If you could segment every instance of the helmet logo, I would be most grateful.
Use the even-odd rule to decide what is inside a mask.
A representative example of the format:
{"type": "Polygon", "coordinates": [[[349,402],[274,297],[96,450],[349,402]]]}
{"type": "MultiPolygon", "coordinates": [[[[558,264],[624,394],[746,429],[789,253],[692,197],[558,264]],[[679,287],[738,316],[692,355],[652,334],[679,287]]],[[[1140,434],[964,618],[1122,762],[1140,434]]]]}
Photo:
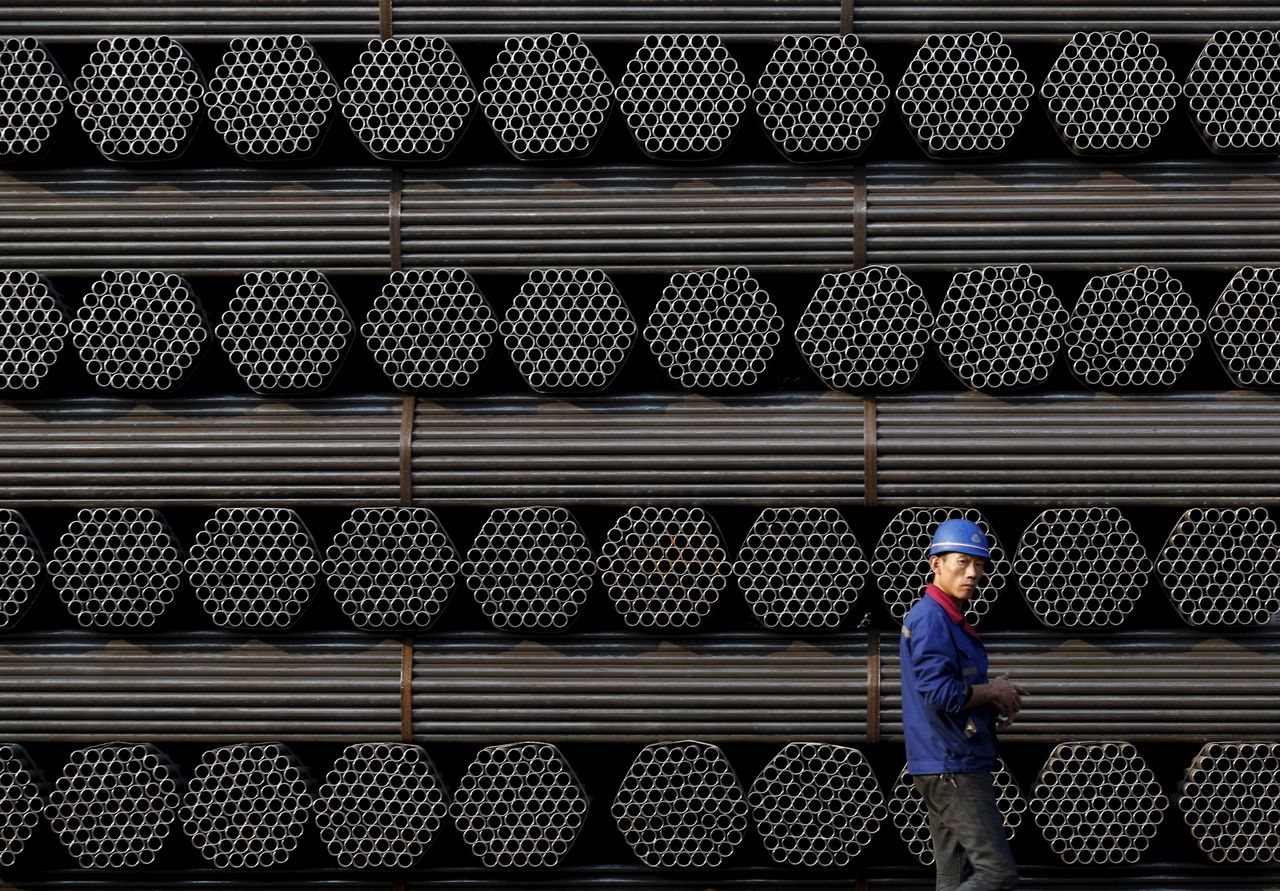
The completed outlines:
{"type": "Polygon", "coordinates": [[[981,537],[979,533],[974,533],[971,537],[971,541],[976,544],[979,544],[981,541],[981,537]]]}

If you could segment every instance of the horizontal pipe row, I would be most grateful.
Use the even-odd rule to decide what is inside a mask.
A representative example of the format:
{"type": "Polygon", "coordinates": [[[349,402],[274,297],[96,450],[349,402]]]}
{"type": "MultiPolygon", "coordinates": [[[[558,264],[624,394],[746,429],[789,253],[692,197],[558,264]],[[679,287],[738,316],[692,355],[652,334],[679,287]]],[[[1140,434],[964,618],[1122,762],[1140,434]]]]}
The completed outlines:
{"type": "MultiPolygon", "coordinates": [[[[0,67],[15,85],[0,134],[0,155],[38,156],[52,143],[59,110],[69,105],[100,155],[111,161],[170,160],[185,152],[202,106],[216,131],[237,156],[249,160],[304,159],[316,154],[339,107],[359,140],[379,159],[440,160],[456,147],[478,107],[509,154],[523,161],[574,159],[592,153],[614,105],[643,155],[664,160],[696,161],[719,157],[736,137],[753,97],[758,119],[784,158],[804,161],[855,157],[873,138],[890,93],[874,60],[855,36],[786,36],[753,89],[719,35],[656,34],[645,37],[616,86],[576,31],[509,37],[477,90],[448,42],[439,36],[374,39],[341,86],[309,40],[297,34],[235,38],[206,84],[192,57],[171,37],[103,38],[69,91],[46,47],[34,38],[11,38],[0,44],[0,67]]],[[[930,34],[909,63],[894,92],[903,121],[925,154],[935,158],[979,158],[1004,154],[1017,134],[1036,91],[1009,45],[995,30],[930,34]]],[[[1148,33],[1128,30],[1076,32],[1039,88],[1054,129],[1074,155],[1143,155],[1160,138],[1184,89],[1148,33]]],[[[1187,75],[1188,109],[1205,144],[1216,154],[1270,154],[1280,149],[1280,112],[1269,99],[1280,76],[1280,43],[1274,30],[1216,31],[1187,75]]]]}
{"type": "MultiPolygon", "coordinates": [[[[418,745],[374,742],[348,744],[320,785],[296,755],[282,742],[243,742],[204,751],[186,783],[177,764],[152,744],[115,742],[74,750],[55,786],[49,787],[23,747],[6,744],[0,794],[8,806],[0,837],[9,865],[20,859],[34,824],[27,816],[43,812],[55,834],[83,869],[119,869],[150,865],[180,827],[205,859],[223,870],[286,864],[313,818],[330,853],[346,868],[414,868],[452,823],[462,841],[487,868],[519,869],[557,866],[570,853],[593,808],[586,789],[561,750],[548,742],[526,741],[489,746],[476,753],[451,793],[426,751],[418,745]]],[[[638,752],[618,784],[610,810],[617,829],[640,862],[659,868],[718,868],[733,858],[754,825],[774,863],[802,867],[847,866],[891,820],[905,845],[925,865],[932,864],[923,800],[903,768],[886,797],[869,762],[857,748],[813,742],[788,742],[745,788],[718,745],[687,739],[649,744],[638,752]]],[[[1027,813],[1063,863],[1138,863],[1172,803],[1137,749],[1127,740],[1068,741],[1051,750],[1026,796],[1003,760],[995,769],[996,802],[1011,840],[1027,813]]],[[[1217,862],[1266,863],[1276,858],[1277,744],[1233,740],[1207,743],[1183,772],[1178,811],[1217,862]],[[1202,791],[1206,775],[1219,778],[1210,795],[1202,791]]]]}

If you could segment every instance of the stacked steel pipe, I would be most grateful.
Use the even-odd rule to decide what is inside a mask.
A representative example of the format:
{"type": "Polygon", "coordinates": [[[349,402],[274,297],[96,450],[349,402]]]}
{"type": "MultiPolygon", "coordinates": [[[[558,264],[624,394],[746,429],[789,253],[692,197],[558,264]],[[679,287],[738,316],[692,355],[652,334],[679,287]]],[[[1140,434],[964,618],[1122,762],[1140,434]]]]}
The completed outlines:
{"type": "Polygon", "coordinates": [[[237,155],[247,160],[283,158],[304,159],[319,150],[337,101],[338,86],[321,58],[307,38],[296,34],[233,39],[217,68],[206,95],[209,116],[215,129],[237,155]]]}
{"type": "Polygon", "coordinates": [[[308,770],[287,747],[278,743],[239,744],[206,751],[195,768],[179,810],[184,829],[200,854],[220,869],[259,868],[285,863],[297,846],[313,806],[314,795],[308,770]]]}
{"type": "Polygon", "coordinates": [[[753,783],[748,796],[757,828],[771,859],[780,864],[809,867],[845,867],[871,842],[888,816],[883,795],[868,760],[855,748],[819,743],[791,742],[769,761],[753,783]]]}
{"type": "Polygon", "coordinates": [[[524,868],[555,867],[567,855],[585,822],[589,802],[575,774],[557,747],[547,743],[525,742],[486,748],[478,753],[459,782],[449,812],[463,840],[487,868],[524,868]]]}
{"type": "Polygon", "coordinates": [[[458,269],[396,271],[372,303],[361,329],[371,353],[397,388],[406,391],[467,389],[483,365],[499,325],[492,309],[468,272],[458,269]]]}
{"type": "Polygon", "coordinates": [[[1147,582],[1152,567],[1140,540],[1127,519],[1116,508],[1074,508],[1042,512],[1022,534],[1012,567],[1025,600],[1038,619],[1048,627],[1107,627],[1120,625],[1132,611],[1147,582]]]}
{"type": "Polygon", "coordinates": [[[636,322],[611,279],[602,269],[543,269],[530,272],[500,324],[503,338],[514,364],[534,392],[576,391],[587,392],[605,389],[625,364],[637,335],[636,322]]]}
{"type": "Polygon", "coordinates": [[[1136,749],[1126,741],[1069,742],[1055,748],[1038,775],[1029,808],[1052,850],[1067,864],[1116,864],[1137,862],[1148,847],[1164,817],[1168,802],[1155,776],[1136,749]]]}
{"type": "Polygon", "coordinates": [[[185,564],[188,577],[206,613],[219,627],[285,629],[294,623],[309,604],[319,570],[314,542],[299,516],[292,510],[277,508],[219,508],[197,533],[185,564]]]}
{"type": "Polygon", "coordinates": [[[993,31],[929,36],[911,60],[895,91],[904,122],[923,151],[933,158],[994,156],[1005,152],[1012,141],[1034,94],[1034,87],[1000,34],[993,31]]]}
{"type": "Polygon", "coordinates": [[[337,96],[352,131],[373,157],[386,160],[415,159],[435,161],[447,158],[465,133],[477,101],[475,88],[449,43],[439,37],[419,36],[370,40],[337,96]]]}
{"type": "Polygon", "coordinates": [[[1280,858],[1280,743],[1260,741],[1232,741],[1205,744],[1186,769],[1176,802],[1198,845],[1216,863],[1266,863],[1280,858]]]}
{"type": "Polygon", "coordinates": [[[692,628],[701,624],[718,600],[727,583],[729,566],[714,519],[700,508],[666,508],[634,506],[610,527],[602,544],[598,561],[601,577],[616,608],[629,626],[649,629],[692,628]]]}
{"type": "Polygon", "coordinates": [[[108,743],[75,751],[49,796],[46,814],[54,833],[82,868],[127,869],[153,864],[172,830],[180,803],[181,776],[173,760],[150,744],[108,743]]]}
{"type": "Polygon", "coordinates": [[[893,618],[902,620],[932,577],[924,556],[937,526],[949,519],[962,518],[977,523],[989,537],[992,558],[987,573],[979,581],[965,607],[968,618],[977,626],[1003,588],[1010,571],[1008,558],[998,537],[986,518],[978,510],[943,507],[931,508],[909,508],[898,512],[890,520],[877,541],[871,566],[886,607],[893,618]]]}
{"type": "Polygon", "coordinates": [[[0,867],[9,868],[20,858],[38,826],[48,790],[43,774],[35,765],[23,746],[7,743],[0,745],[0,867]]]}
{"type": "Polygon", "coordinates": [[[0,509],[0,628],[9,628],[16,624],[32,603],[41,584],[44,568],[43,554],[39,543],[22,515],[10,509],[0,509]]]}
{"type": "Polygon", "coordinates": [[[1280,328],[1280,268],[1245,267],[1233,276],[1208,315],[1207,326],[1220,362],[1238,387],[1273,389],[1280,385],[1280,338],[1276,333],[1280,328]]]}
{"type": "Polygon", "coordinates": [[[786,35],[772,54],[753,92],[758,116],[771,142],[789,160],[804,162],[857,157],[865,150],[879,127],[891,91],[877,64],[854,34],[839,36],[786,35]]]}
{"type": "Polygon", "coordinates": [[[1280,529],[1265,508],[1191,508],[1180,517],[1158,556],[1156,568],[1164,588],[1181,617],[1192,626],[1257,626],[1269,622],[1280,610],[1280,529]]]}
{"type": "Polygon", "coordinates": [[[168,37],[103,38],[78,75],[69,98],[84,131],[103,157],[112,161],[157,161],[171,159],[183,154],[194,135],[205,89],[201,74],[184,46],[168,37]]]}
{"type": "Polygon", "coordinates": [[[61,70],[42,42],[32,37],[5,36],[0,42],[0,76],[4,83],[4,100],[0,107],[0,157],[15,159],[35,157],[47,151],[60,117],[69,97],[69,90],[61,70]]]}
{"type": "Polygon", "coordinates": [[[97,385],[105,389],[131,391],[166,391],[176,389],[198,361],[209,334],[206,316],[190,285],[178,275],[153,271],[107,271],[96,280],[69,323],[72,342],[97,385]]]}
{"type": "MultiPolygon", "coordinates": [[[[888,800],[887,809],[903,843],[921,865],[929,866],[935,863],[935,854],[926,803],[904,766],[898,775],[888,800]]],[[[1015,839],[1029,805],[1004,760],[998,757],[992,775],[996,804],[1001,816],[1006,835],[1011,840],[1015,839]]]]}
{"type": "Polygon", "coordinates": [[[630,61],[616,91],[617,103],[636,144],[648,156],[659,159],[700,160],[716,157],[725,151],[740,125],[752,92],[738,64],[719,36],[704,34],[663,34],[647,36],[630,61]]]}
{"type": "Polygon", "coordinates": [[[16,391],[33,390],[41,384],[50,372],[70,334],[62,301],[47,279],[35,272],[20,270],[4,270],[0,275],[0,333],[5,347],[4,354],[0,359],[0,388],[16,391]]]}
{"type": "Polygon", "coordinates": [[[1133,155],[1146,153],[1165,128],[1182,92],[1174,73],[1148,34],[1128,31],[1076,33],[1055,60],[1040,90],[1052,125],[1072,153],[1079,155],[1133,155]]]}
{"type": "Polygon", "coordinates": [[[612,814],[630,849],[648,866],[664,868],[715,868],[732,856],[746,836],[749,811],[745,796],[729,761],[716,745],[693,740],[647,745],[636,757],[623,778],[612,805],[612,814]]]}
{"type": "Polygon", "coordinates": [[[70,613],[83,628],[142,629],[152,627],[171,604],[181,582],[182,563],[177,543],[163,516],[150,508],[81,509],[61,538],[47,567],[51,582],[70,613]]]}
{"type": "Polygon", "coordinates": [[[497,509],[489,515],[476,537],[461,568],[467,584],[484,613],[496,628],[504,630],[555,631],[564,630],[584,607],[596,570],[588,542],[578,523],[566,509],[557,507],[497,509]]]}
{"type": "Polygon", "coordinates": [[[384,628],[430,628],[447,605],[461,567],[451,540],[433,511],[423,508],[357,508],[345,519],[328,549],[321,569],[341,608],[358,628],[372,630],[384,628]]]}
{"type": "Polygon", "coordinates": [[[1193,121],[1206,145],[1216,154],[1273,154],[1280,150],[1280,96],[1275,87],[1280,68],[1280,38],[1275,30],[1217,30],[1204,46],[1187,76],[1184,91],[1193,121]]]}
{"type": "Polygon", "coordinates": [[[689,389],[717,389],[751,387],[766,373],[780,339],[783,321],[770,297],[746,267],[717,267],[707,271],[674,274],[650,316],[643,333],[659,363],[678,384],[689,389]]]}
{"type": "Polygon", "coordinates": [[[315,269],[301,270],[268,270],[247,273],[214,331],[236,370],[254,392],[320,391],[330,384],[343,361],[353,333],[353,323],[326,276],[315,269]]]}
{"type": "Polygon", "coordinates": [[[509,152],[519,160],[570,159],[590,153],[602,134],[615,90],[602,66],[582,39],[573,32],[508,39],[490,69],[478,98],[492,129],[509,152]]]}
{"type": "Polygon", "coordinates": [[[1027,265],[980,268],[954,275],[938,313],[932,336],[943,360],[962,383],[974,390],[1004,390],[1034,386],[1048,380],[1069,318],[1050,285],[1027,265]]]}
{"type": "Polygon", "coordinates": [[[1067,354],[1073,374],[1091,389],[1170,388],[1180,379],[1200,344],[1205,326],[1201,315],[1178,279],[1162,268],[1139,267],[1091,279],[1074,308],[1066,336],[1067,354]]]}
{"type": "Polygon", "coordinates": [[[880,391],[906,388],[915,377],[924,359],[934,316],[921,288],[896,266],[868,266],[854,271],[825,275],[794,332],[795,340],[810,367],[830,388],[880,391]]]}
{"type": "Polygon", "coordinates": [[[315,796],[315,821],[326,846],[342,868],[407,869],[417,864],[436,839],[441,825],[448,815],[448,794],[432,760],[421,747],[407,744],[361,743],[345,747],[315,796]]]}
{"type": "Polygon", "coordinates": [[[865,581],[869,567],[856,538],[844,516],[833,508],[766,508],[749,528],[732,570],[757,621],[771,629],[833,629],[849,614],[865,581]]]}

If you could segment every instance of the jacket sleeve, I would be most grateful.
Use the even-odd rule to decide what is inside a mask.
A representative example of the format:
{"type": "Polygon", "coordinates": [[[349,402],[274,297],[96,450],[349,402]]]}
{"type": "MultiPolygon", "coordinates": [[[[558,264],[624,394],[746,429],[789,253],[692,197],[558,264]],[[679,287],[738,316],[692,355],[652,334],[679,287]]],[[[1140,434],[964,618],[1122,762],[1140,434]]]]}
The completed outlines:
{"type": "Polygon", "coordinates": [[[921,621],[912,628],[908,644],[911,666],[918,690],[927,704],[937,711],[953,714],[961,712],[966,700],[965,692],[966,686],[949,629],[937,621],[921,621]]]}

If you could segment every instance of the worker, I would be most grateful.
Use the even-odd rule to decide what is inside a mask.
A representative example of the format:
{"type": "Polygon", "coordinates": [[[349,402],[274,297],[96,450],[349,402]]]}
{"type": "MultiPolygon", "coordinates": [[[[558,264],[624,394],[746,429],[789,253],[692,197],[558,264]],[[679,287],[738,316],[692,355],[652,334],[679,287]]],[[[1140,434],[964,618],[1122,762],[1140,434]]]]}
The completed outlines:
{"type": "Polygon", "coordinates": [[[1013,724],[1028,692],[1004,675],[989,681],[986,648],[964,612],[986,570],[991,555],[988,537],[975,522],[952,518],[939,525],[927,553],[932,581],[904,619],[900,645],[903,722],[909,772],[926,805],[936,860],[936,891],[991,891],[1015,888],[1019,879],[997,802],[992,777],[997,755],[995,731],[1013,724]]]}

